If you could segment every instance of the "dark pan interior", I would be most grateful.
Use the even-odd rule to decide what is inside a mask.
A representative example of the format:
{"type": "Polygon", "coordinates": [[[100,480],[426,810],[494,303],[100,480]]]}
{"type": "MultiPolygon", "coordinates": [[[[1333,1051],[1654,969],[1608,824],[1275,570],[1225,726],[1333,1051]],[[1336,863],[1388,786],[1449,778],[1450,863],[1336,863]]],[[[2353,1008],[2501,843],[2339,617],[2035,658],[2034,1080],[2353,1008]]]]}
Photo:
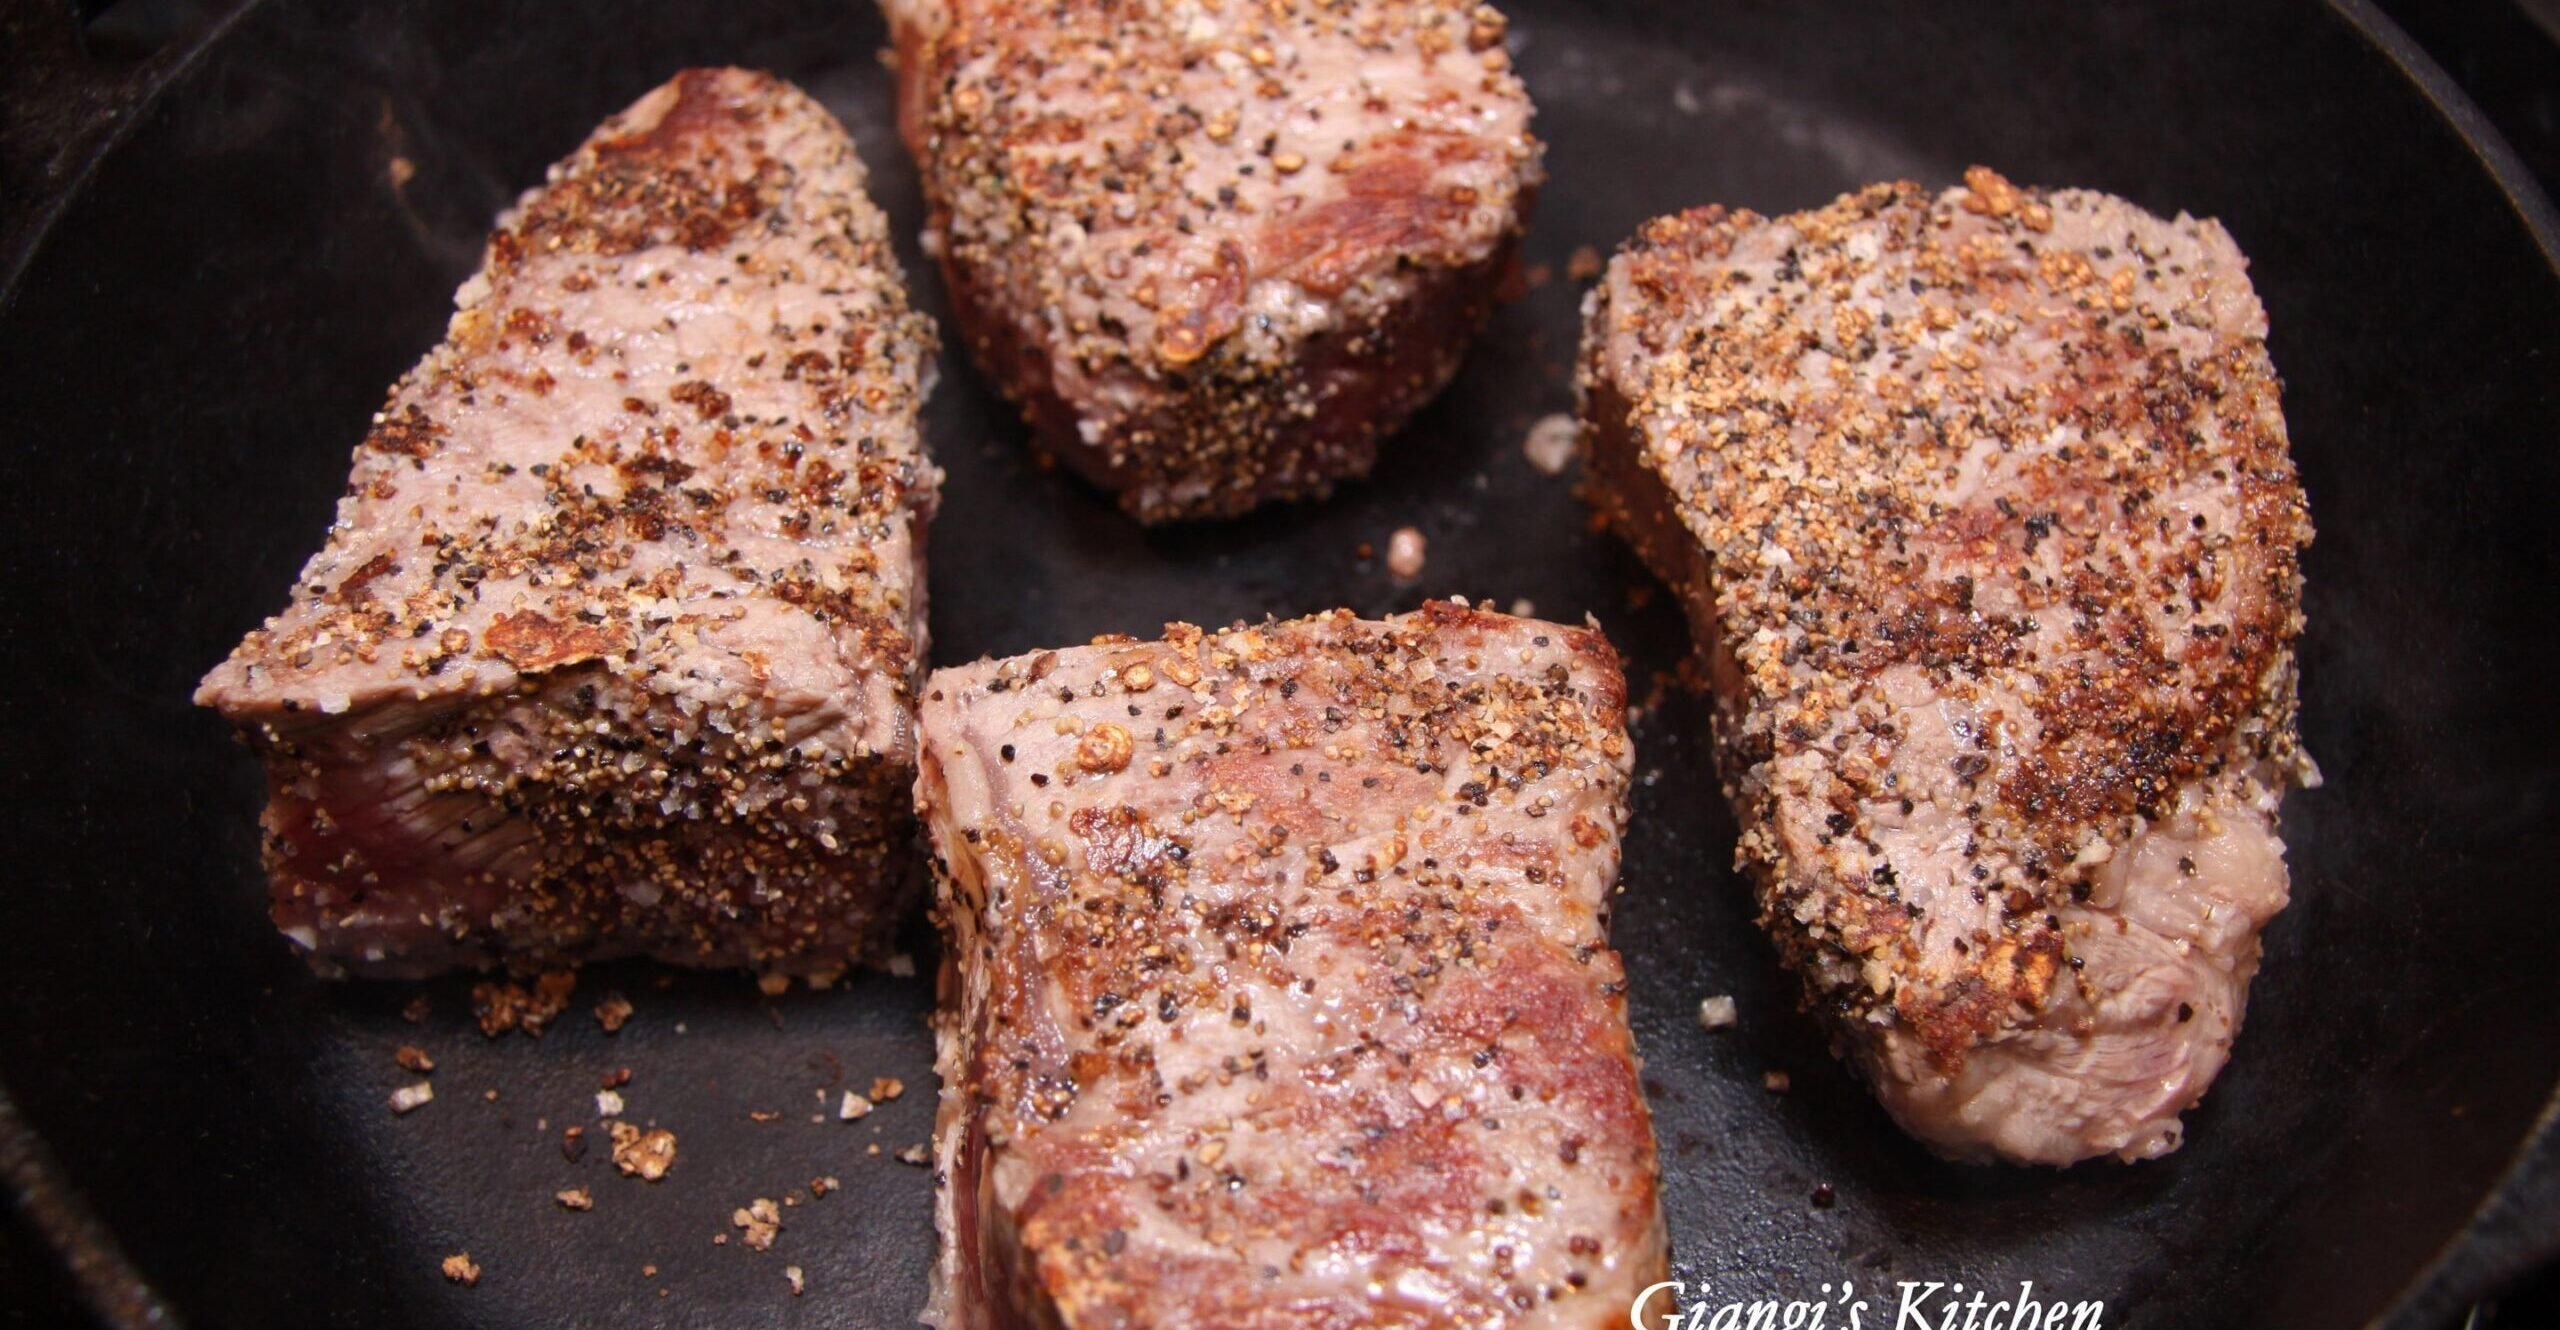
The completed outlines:
{"type": "MultiPolygon", "coordinates": [[[[2296,904],[2274,924],[2238,1055],[2169,1161],[2032,1172],[1941,1164],[1898,1135],[1796,1012],[1735,880],[1699,701],[1670,688],[1636,725],[1642,774],[1618,923],[1664,1156],[1678,1272],[1716,1301],[1917,1279],[2107,1301],[2110,1326],[2435,1324],[2479,1279],[2551,1250],[2560,1228],[2546,1209],[2457,1254],[2460,1281],[2427,1283],[2550,1103],[2560,1067],[2550,663],[2560,371],[2560,281],[2520,210],[2437,106],[2342,12],[2314,3],[2112,5],[1566,4],[1510,3],[1552,170],[1527,256],[1545,280],[1503,311],[1454,388],[1393,445],[1372,484],[1232,525],[1145,533],[1025,455],[1009,413],[952,357],[928,429],[951,481],[933,545],[934,648],[945,663],[1188,620],[1409,607],[1427,590],[1600,618],[1645,686],[1684,650],[1674,608],[1518,445],[1533,420],[1568,409],[1578,245],[1607,251],[1643,217],[1706,200],[1788,210],[1881,177],[1947,182],[1969,162],[2221,217],[2252,257],[2320,537],[2311,555],[2303,724],[2329,783],[2287,805],[2296,904]],[[1422,584],[1402,589],[1358,550],[1410,522],[1431,542],[1422,584]],[[1691,1018],[1706,993],[1737,995],[1741,1028],[1709,1036],[1691,1018]]],[[[930,1119],[929,980],[865,976],[832,993],[765,998],[742,980],[619,967],[591,974],[552,1034],[487,1042],[471,1027],[467,982],[332,986],[309,977],[263,919],[251,760],[186,699],[196,677],[279,600],[328,521],[347,455],[386,385],[437,337],[491,213],[606,114],[687,63],[762,64],[805,82],[855,131],[927,308],[941,297],[911,246],[920,206],[892,134],[878,20],[858,1],[276,4],[215,40],[104,159],[0,310],[0,427],[13,443],[0,520],[6,563],[9,867],[0,890],[0,1079],[85,1200],[174,1308],[199,1325],[904,1324],[921,1303],[932,1246],[929,1171],[894,1161],[930,1119]],[[630,1112],[676,1130],[681,1162],[655,1187],[561,1155],[559,1128],[593,1119],[598,1076],[628,1065],[630,1112]],[[799,1189],[772,1252],[713,1245],[736,1206],[799,1189]],[[437,1058],[435,1103],[398,1120],[384,1106],[406,1041],[437,1058]],[[909,1092],[861,1124],[836,1122],[832,1097],[888,1075],[909,1092]],[[609,988],[638,1009],[612,1038],[584,1013],[609,988]],[[470,1290],[439,1278],[439,1257],[468,1249],[487,1272],[470,1290]],[[596,1209],[565,1213],[552,1192],[583,1183],[596,1209]]]]}

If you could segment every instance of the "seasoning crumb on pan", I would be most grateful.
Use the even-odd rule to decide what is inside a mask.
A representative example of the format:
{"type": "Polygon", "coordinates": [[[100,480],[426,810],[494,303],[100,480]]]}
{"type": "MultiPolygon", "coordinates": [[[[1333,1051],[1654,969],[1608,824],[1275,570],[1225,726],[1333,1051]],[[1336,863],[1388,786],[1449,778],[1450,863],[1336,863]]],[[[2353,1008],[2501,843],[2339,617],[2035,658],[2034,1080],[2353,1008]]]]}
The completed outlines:
{"type": "Polygon", "coordinates": [[[826,1195],[841,1188],[841,1181],[835,1175],[827,1175],[811,1179],[809,1189],[813,1199],[821,1199],[826,1195]]]}
{"type": "Polygon", "coordinates": [[[412,1085],[398,1088],[391,1093],[388,1100],[392,1112],[396,1115],[405,1115],[433,1100],[434,1094],[432,1083],[421,1081],[412,1085]]]}
{"type": "Polygon", "coordinates": [[[577,1163],[582,1161],[586,1152],[585,1130],[582,1126],[572,1125],[564,1129],[561,1145],[561,1153],[568,1162],[577,1163]]]}
{"type": "Polygon", "coordinates": [[[766,1251],[773,1246],[781,1226],[780,1208],[772,1199],[758,1197],[747,1206],[734,1210],[731,1219],[732,1224],[743,1231],[742,1243],[753,1250],[766,1251]]]}
{"type": "Polygon", "coordinates": [[[790,986],[790,977],[785,973],[773,972],[759,975],[756,982],[760,992],[768,996],[779,996],[787,992],[790,986]]]}
{"type": "Polygon", "coordinates": [[[1735,999],[1729,995],[1713,995],[1701,1000],[1698,1010],[1698,1023],[1707,1031],[1720,1031],[1732,1028],[1738,1023],[1738,1011],[1735,999]]]}
{"type": "Polygon", "coordinates": [[[928,1145],[919,1143],[904,1147],[897,1151],[895,1157],[899,1162],[923,1167],[931,1162],[931,1151],[928,1145]]]}
{"type": "Polygon", "coordinates": [[[1566,271],[1569,278],[1577,282],[1588,281],[1599,276],[1605,269],[1605,264],[1599,252],[1591,245],[1585,244],[1576,247],[1569,256],[1566,271]]]}
{"type": "Polygon", "coordinates": [[[677,1139],[671,1131],[661,1128],[644,1130],[623,1122],[611,1122],[606,1125],[612,1142],[612,1158],[617,1168],[626,1175],[654,1182],[664,1177],[677,1159],[677,1139]]]}
{"type": "Polygon", "coordinates": [[[600,1118],[613,1118],[621,1115],[625,1107],[623,1098],[613,1090],[600,1090],[595,1097],[595,1106],[597,1114],[600,1118]]]}
{"type": "Polygon", "coordinates": [[[625,996],[618,992],[609,992],[594,1009],[594,1016],[602,1030],[608,1034],[619,1033],[634,1012],[634,1007],[625,996]]]}
{"type": "Polygon", "coordinates": [[[890,1102],[900,1097],[904,1089],[903,1082],[895,1077],[878,1077],[872,1082],[869,1093],[869,1098],[876,1103],[890,1102]]]}
{"type": "Polygon", "coordinates": [[[805,1285],[803,1269],[797,1265],[786,1267],[784,1274],[794,1297],[802,1296],[805,1285]]]}
{"type": "Polygon", "coordinates": [[[1570,463],[1578,447],[1579,428],[1573,416],[1557,413],[1543,417],[1530,428],[1523,442],[1523,453],[1532,466],[1543,474],[1552,476],[1562,473],[1570,463]]]}
{"type": "Polygon", "coordinates": [[[854,1121],[868,1116],[874,1110],[874,1101],[849,1090],[843,1094],[838,1111],[838,1118],[842,1121],[854,1121]]]}
{"type": "Polygon", "coordinates": [[[466,1286],[476,1286],[482,1276],[482,1268],[465,1252],[446,1256],[441,1263],[442,1273],[449,1281],[466,1286]]]}
{"type": "Polygon", "coordinates": [[[593,1208],[592,1192],[587,1187],[582,1186],[555,1191],[555,1201],[565,1209],[573,1211],[587,1211],[593,1208]]]}
{"type": "Polygon", "coordinates": [[[1400,581],[1416,580],[1424,570],[1427,545],[1423,533],[1412,525],[1397,528],[1390,536],[1386,557],[1386,567],[1392,577],[1400,581]]]}
{"type": "Polygon", "coordinates": [[[1836,1203],[1836,1190],[1833,1184],[1821,1183],[1816,1186],[1811,1195],[1811,1202],[1816,1209],[1829,1209],[1836,1203]]]}
{"type": "Polygon", "coordinates": [[[404,1021],[413,1024],[423,1023],[430,1012],[430,1002],[425,993],[419,993],[412,996],[402,1007],[401,1014],[404,1021]]]}
{"type": "Polygon", "coordinates": [[[531,990],[514,982],[486,982],[474,985],[472,998],[478,1025],[485,1037],[495,1038],[517,1028],[537,1037],[564,1011],[576,985],[576,972],[564,969],[545,972],[537,978],[531,990]]]}
{"type": "Polygon", "coordinates": [[[402,1045],[395,1051],[394,1060],[400,1067],[413,1073],[424,1074],[432,1072],[436,1064],[423,1049],[413,1045],[402,1045]]]}
{"type": "Polygon", "coordinates": [[[778,1121],[782,1115],[778,1111],[764,1110],[750,1110],[747,1115],[750,1121],[761,1124],[778,1121]]]}
{"type": "Polygon", "coordinates": [[[1763,1075],[1763,1086],[1766,1091],[1773,1094],[1785,1094],[1791,1089],[1791,1078],[1786,1071],[1768,1071],[1763,1075]]]}

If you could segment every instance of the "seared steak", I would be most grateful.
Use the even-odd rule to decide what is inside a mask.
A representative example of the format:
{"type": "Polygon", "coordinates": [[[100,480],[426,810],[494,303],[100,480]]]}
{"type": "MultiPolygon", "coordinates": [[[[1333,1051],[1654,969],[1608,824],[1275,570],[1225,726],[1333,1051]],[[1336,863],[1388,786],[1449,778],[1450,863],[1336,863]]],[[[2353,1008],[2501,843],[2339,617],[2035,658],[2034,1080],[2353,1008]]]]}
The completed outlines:
{"type": "Polygon", "coordinates": [[[1162,642],[1123,639],[935,672],[921,704],[919,803],[934,841],[946,940],[937,1139],[944,1246],[931,1318],[950,1330],[1018,1326],[1613,1326],[1666,1262],[1650,1124],[1624,1014],[1622,968],[1605,939],[1630,761],[1618,659],[1599,634],[1435,603],[1384,623],[1338,614],[1215,633],[1173,624],[1162,642]]]}
{"type": "Polygon", "coordinates": [[[1601,507],[1684,598],[1718,698],[1718,751],[1765,926],[1900,1123],[1943,1152],[2060,1164],[2097,1154],[2160,1156],[2229,1055],[2265,924],[2288,899],[2276,813],[2284,788],[2311,770],[2296,744],[2293,646],[2301,625],[2298,555],[2312,535],[2243,258],[2216,223],[2160,219],[2101,193],[2023,190],[1981,168],[1935,199],[1909,183],[1871,187],[1816,211],[1773,220],[1711,207],[1651,222],[1614,261],[1590,308],[1580,386],[1592,485],[1601,507]]]}
{"type": "Polygon", "coordinates": [[[440,345],[395,386],[362,445],[326,546],[306,565],[289,604],[209,675],[196,697],[238,723],[268,765],[267,855],[276,921],[321,967],[409,975],[459,963],[540,964],[635,952],[681,963],[817,973],[840,969],[873,941],[906,894],[913,693],[925,634],[921,544],[939,480],[916,435],[934,329],[910,310],[853,146],[835,120],[797,89],[761,73],[695,69],[613,118],[502,219],[440,345]]]}
{"type": "Polygon", "coordinates": [[[1444,385],[1487,316],[1496,278],[1510,260],[1541,170],[1526,93],[1508,65],[1501,15],[1471,0],[1212,6],[1163,0],[882,0],[896,31],[904,132],[918,160],[956,318],[984,369],[1022,408],[1040,444],[1144,521],[1234,515],[1270,499],[1316,495],[1370,469],[1380,440],[1444,385]]]}

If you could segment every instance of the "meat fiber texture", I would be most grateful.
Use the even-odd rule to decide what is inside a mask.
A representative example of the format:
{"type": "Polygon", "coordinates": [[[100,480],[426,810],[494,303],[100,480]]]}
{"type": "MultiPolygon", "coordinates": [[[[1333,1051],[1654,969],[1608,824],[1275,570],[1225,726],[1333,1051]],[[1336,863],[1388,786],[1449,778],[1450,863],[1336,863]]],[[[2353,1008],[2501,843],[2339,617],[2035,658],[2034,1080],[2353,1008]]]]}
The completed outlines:
{"type": "Polygon", "coordinates": [[[1631,760],[1618,658],[1598,633],[1437,603],[1381,623],[1340,614],[1211,632],[1174,624],[1160,642],[1127,639],[938,671],[925,684],[918,800],[934,844],[945,945],[937,1138],[943,1250],[930,1319],[951,1330],[1015,1325],[1245,1327],[1615,1326],[1666,1264],[1654,1144],[1624,1006],[1624,972],[1606,937],[1631,760]]]}
{"type": "Polygon", "coordinates": [[[935,331],[910,309],[852,142],[825,111],[789,83],[742,70],[689,70],[614,117],[502,218],[439,346],[395,386],[360,448],[326,545],[304,568],[288,605],[207,676],[196,698],[234,721],[267,764],[266,856],[277,923],[323,969],[398,976],[495,961],[519,968],[635,953],[679,963],[825,975],[864,955],[911,898],[912,695],[925,643],[922,543],[940,483],[916,432],[935,331]]]}
{"type": "Polygon", "coordinates": [[[1370,471],[1381,441],[1446,384],[1487,316],[1541,178],[1541,147],[1527,130],[1532,107],[1504,49],[1505,21],[1492,8],[1460,0],[1216,6],[1189,0],[884,0],[896,35],[903,130],[917,158],[931,212],[927,248],[938,249],[959,327],[986,373],[1020,405],[1040,446],[1145,521],[1232,516],[1269,500],[1313,496],[1370,471]]]}
{"type": "Polygon", "coordinates": [[[1979,167],[1943,195],[1890,183],[1781,219],[1709,207],[1652,221],[1614,260],[1589,307],[1580,385],[1591,488],[1601,508],[1684,598],[1717,700],[1717,749],[1765,927],[1896,1119],[1941,1152],[2046,1163],[2165,1154],[2232,1051],[2264,926],[2289,897],[2276,813],[2284,790],[2313,771],[2297,744],[2294,646],[2302,625],[2298,556],[2312,536],[2244,259],[2220,225],[2183,216],[2168,221],[2098,192],[2027,190],[1979,167]]]}

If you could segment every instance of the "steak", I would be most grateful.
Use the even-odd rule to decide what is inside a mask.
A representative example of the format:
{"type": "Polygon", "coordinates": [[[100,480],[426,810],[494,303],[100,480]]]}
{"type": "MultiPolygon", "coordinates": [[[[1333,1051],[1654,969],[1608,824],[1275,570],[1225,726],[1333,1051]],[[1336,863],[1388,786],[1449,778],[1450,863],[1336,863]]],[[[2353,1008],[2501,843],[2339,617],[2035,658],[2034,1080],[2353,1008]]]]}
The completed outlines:
{"type": "Polygon", "coordinates": [[[895,33],[903,131],[917,159],[955,318],[983,369],[1022,409],[1038,444],[1145,522],[1236,515],[1268,500],[1314,496],[1371,468],[1380,441],[1445,384],[1489,314],[1493,290],[1511,262],[1542,167],[1526,91],[1509,66],[1501,15],[1469,0],[1215,7],[1159,0],[883,0],[895,33]]]}
{"type": "Polygon", "coordinates": [[[1779,220],[1710,207],[1652,221],[1613,261],[1589,308],[1579,385],[1591,489],[1601,509],[1684,599],[1717,701],[1717,752],[1765,927],[1894,1117],[1942,1153],[2060,1164],[2095,1155],[2161,1156],[2230,1054],[2265,925],[2289,896],[2276,812],[2286,786],[2314,772],[2296,740],[2294,645],[2302,624],[2298,557],[2312,536],[2244,257],[2215,222],[2161,219],[2103,193],[2022,189],[1979,167],[1943,195],[1888,183],[1779,220]]]}
{"type": "Polygon", "coordinates": [[[277,923],[322,968],[399,976],[489,961],[524,967],[635,952],[679,963],[825,975],[866,951],[912,895],[912,697],[925,637],[922,541],[940,483],[916,432],[935,330],[909,307],[853,144],[828,113],[788,83],[742,70],[689,70],[614,117],[501,220],[440,344],[396,385],[361,446],[326,544],[305,566],[288,604],[206,677],[196,699],[237,723],[268,769],[265,851],[277,923]]]}
{"type": "Polygon", "coordinates": [[[930,1319],[951,1330],[1001,1326],[1371,1327],[1615,1325],[1666,1263],[1651,1126],[1624,1011],[1624,970],[1605,938],[1631,761],[1619,661],[1600,634],[1437,603],[1381,623],[1339,614],[1212,632],[1174,624],[1154,643],[1125,638],[937,672],[924,685],[918,801],[935,848],[944,949],[937,1140],[943,1249],[930,1319]]]}

